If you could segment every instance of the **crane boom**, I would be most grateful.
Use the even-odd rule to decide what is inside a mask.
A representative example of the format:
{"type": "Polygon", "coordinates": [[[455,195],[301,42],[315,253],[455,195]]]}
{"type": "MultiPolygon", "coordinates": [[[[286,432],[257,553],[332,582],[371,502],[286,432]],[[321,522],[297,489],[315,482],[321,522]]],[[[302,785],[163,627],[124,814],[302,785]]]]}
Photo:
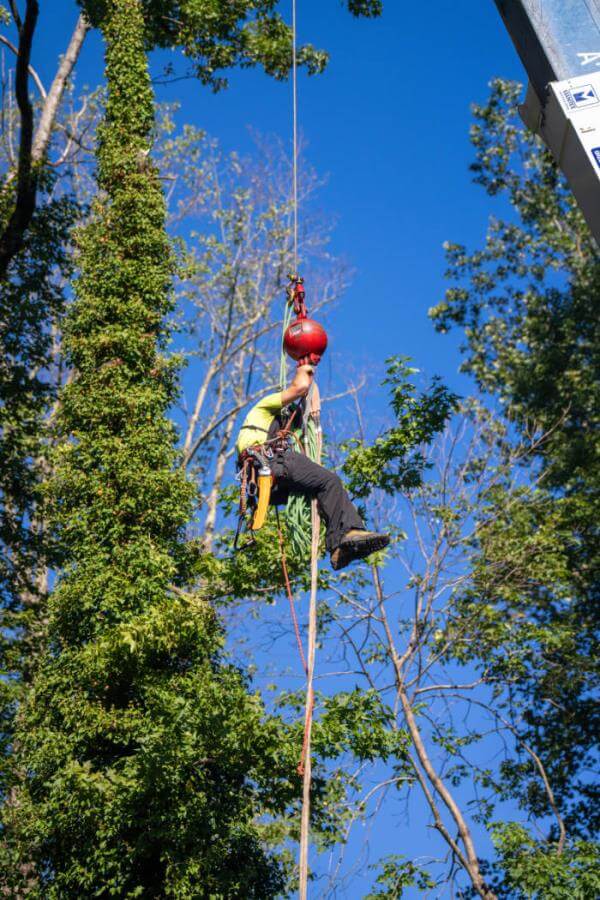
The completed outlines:
{"type": "Polygon", "coordinates": [[[600,244],[600,0],[494,0],[528,75],[530,83],[525,101],[520,111],[525,123],[543,138],[564,173],[596,240],[600,244]]]}

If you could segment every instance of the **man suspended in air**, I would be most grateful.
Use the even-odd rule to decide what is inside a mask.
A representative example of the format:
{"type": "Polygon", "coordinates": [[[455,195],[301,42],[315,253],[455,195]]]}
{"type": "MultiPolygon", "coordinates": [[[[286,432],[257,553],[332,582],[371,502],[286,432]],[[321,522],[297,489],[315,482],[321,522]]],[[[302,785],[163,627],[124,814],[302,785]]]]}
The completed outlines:
{"type": "Polygon", "coordinates": [[[313,461],[294,447],[292,434],[285,428],[291,414],[287,409],[290,405],[307,397],[315,374],[313,364],[299,365],[291,385],[283,391],[270,394],[262,399],[250,410],[241,428],[236,447],[240,456],[240,466],[251,457],[264,461],[274,481],[269,502],[279,505],[286,502],[289,494],[300,494],[309,499],[316,498],[321,516],[326,525],[326,545],[334,571],[342,569],[354,560],[361,559],[387,546],[390,540],[389,536],[366,530],[363,522],[338,476],[313,461]]]}

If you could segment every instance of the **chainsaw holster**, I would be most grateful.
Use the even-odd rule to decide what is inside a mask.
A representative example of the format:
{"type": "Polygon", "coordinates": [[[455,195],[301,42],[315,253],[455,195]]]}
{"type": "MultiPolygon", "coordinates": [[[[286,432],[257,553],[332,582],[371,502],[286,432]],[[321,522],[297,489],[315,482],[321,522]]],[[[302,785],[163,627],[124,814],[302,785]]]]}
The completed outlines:
{"type": "Polygon", "coordinates": [[[260,530],[264,524],[266,517],[270,500],[273,477],[270,467],[264,466],[259,469],[257,478],[258,494],[255,507],[250,526],[250,530],[254,532],[260,530]]]}

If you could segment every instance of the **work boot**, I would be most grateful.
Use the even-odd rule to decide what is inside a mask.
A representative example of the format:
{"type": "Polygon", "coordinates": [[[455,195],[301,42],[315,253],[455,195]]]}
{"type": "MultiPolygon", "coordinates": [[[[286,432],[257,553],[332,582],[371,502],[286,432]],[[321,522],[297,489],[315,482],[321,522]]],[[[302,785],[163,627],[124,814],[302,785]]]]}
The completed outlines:
{"type": "Polygon", "coordinates": [[[390,536],[365,530],[353,529],[345,534],[338,547],[332,551],[330,559],[332,568],[337,571],[343,569],[352,561],[364,558],[375,552],[384,548],[390,543],[390,536]]]}

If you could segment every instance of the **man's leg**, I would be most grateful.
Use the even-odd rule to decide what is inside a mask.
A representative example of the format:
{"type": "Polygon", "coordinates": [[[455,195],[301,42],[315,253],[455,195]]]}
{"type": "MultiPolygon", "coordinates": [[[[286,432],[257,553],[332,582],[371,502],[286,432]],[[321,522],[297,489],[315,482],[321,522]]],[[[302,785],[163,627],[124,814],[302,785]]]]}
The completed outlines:
{"type": "Polygon", "coordinates": [[[273,501],[277,503],[277,493],[298,493],[317,499],[321,514],[326,524],[326,548],[330,553],[339,546],[345,534],[353,530],[364,530],[365,527],[358,512],[350,500],[341,480],[336,474],[317,464],[304,455],[294,451],[278,452],[272,462],[272,467],[276,480],[276,488],[273,494],[273,501]]]}

